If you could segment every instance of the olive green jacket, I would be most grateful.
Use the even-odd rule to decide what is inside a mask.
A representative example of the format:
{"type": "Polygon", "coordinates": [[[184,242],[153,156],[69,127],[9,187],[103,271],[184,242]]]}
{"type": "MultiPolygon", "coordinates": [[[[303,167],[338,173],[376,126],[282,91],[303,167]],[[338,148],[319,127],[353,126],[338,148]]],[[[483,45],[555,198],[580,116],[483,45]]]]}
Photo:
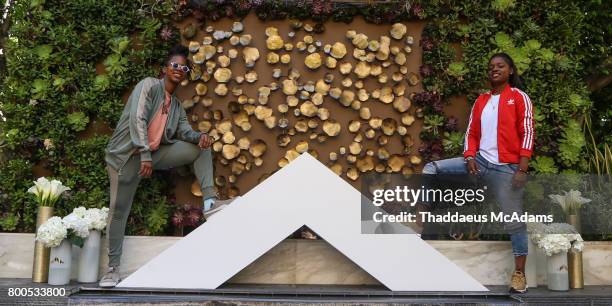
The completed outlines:
{"type": "MultiPolygon", "coordinates": [[[[151,161],[151,153],[148,141],[148,129],[149,123],[165,101],[165,85],[163,79],[148,77],[139,82],[135,87],[130,96],[118,122],[115,130],[105,150],[105,161],[114,169],[120,173],[122,168],[134,151],[140,151],[141,161],[151,161]]],[[[161,141],[162,144],[170,144],[180,140],[197,144],[201,136],[201,132],[193,130],[186,117],[186,113],[177,97],[173,94],[166,124],[161,141]]]]}

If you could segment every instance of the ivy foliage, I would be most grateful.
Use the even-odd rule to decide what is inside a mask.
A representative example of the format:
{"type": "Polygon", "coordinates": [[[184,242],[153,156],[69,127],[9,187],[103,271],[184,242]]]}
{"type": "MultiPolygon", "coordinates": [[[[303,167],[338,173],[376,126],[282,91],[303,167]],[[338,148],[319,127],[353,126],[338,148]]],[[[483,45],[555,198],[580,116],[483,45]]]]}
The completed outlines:
{"type": "MultiPolygon", "coordinates": [[[[25,191],[31,186],[36,174],[57,178],[72,189],[56,207],[56,215],[64,215],[77,206],[94,207],[108,206],[109,200],[108,190],[109,182],[104,162],[104,151],[109,135],[92,135],[86,132],[93,126],[114,127],[124,106],[122,96],[131,86],[144,77],[158,75],[158,67],[169,47],[178,41],[178,35],[171,24],[176,9],[172,1],[52,0],[12,1],[7,18],[11,21],[5,46],[6,72],[2,77],[0,88],[0,105],[6,121],[0,120],[2,134],[4,161],[0,163],[0,230],[30,232],[34,231],[37,208],[33,198],[25,191]]],[[[162,234],[166,229],[166,221],[153,222],[146,208],[151,202],[162,208],[168,203],[169,185],[161,175],[143,183],[134,201],[128,232],[135,234],[162,234]]],[[[158,219],[170,219],[167,211],[157,209],[158,219]]]]}

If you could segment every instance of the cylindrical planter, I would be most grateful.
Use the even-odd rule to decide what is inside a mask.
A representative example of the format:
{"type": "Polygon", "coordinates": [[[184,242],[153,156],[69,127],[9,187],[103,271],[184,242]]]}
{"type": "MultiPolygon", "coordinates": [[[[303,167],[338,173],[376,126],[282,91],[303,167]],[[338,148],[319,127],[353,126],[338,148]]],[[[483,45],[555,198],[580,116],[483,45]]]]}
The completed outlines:
{"type": "Polygon", "coordinates": [[[537,266],[536,267],[536,275],[538,282],[539,285],[546,285],[547,283],[547,257],[545,254],[544,250],[538,247],[536,247],[534,251],[536,259],[537,266]]]}
{"type": "Polygon", "coordinates": [[[48,281],[49,285],[65,285],[70,282],[72,258],[71,249],[72,251],[71,244],[67,239],[64,239],[59,246],[51,248],[50,255],[48,281]]]}
{"type": "Polygon", "coordinates": [[[567,216],[567,223],[575,227],[579,234],[581,231],[581,224],[579,212],[578,214],[574,214],[570,215],[567,216]]]}
{"type": "Polygon", "coordinates": [[[582,255],[582,251],[578,251],[572,248],[568,253],[568,257],[567,258],[568,262],[569,278],[569,287],[573,289],[580,289],[584,288],[583,268],[582,255]]]}
{"type": "Polygon", "coordinates": [[[90,230],[88,236],[85,240],[79,256],[78,274],[77,281],[84,283],[90,283],[98,281],[98,275],[100,254],[101,236],[101,232],[97,230],[90,230]]]}
{"type": "MultiPolygon", "coordinates": [[[[48,281],[49,262],[49,258],[50,250],[43,243],[36,241],[34,249],[34,255],[32,273],[32,281],[36,283],[44,283],[48,281]]],[[[40,225],[42,224],[52,217],[54,211],[53,207],[43,206],[39,206],[37,214],[36,231],[37,232],[40,225]]]]}
{"type": "Polygon", "coordinates": [[[567,252],[561,252],[547,257],[547,281],[549,290],[558,291],[565,291],[569,290],[568,262],[567,261],[567,252]]]}
{"type": "Polygon", "coordinates": [[[537,288],[537,251],[536,253],[537,248],[535,244],[529,236],[528,243],[528,252],[526,265],[525,270],[525,275],[527,280],[527,284],[529,288],[537,288]]]}

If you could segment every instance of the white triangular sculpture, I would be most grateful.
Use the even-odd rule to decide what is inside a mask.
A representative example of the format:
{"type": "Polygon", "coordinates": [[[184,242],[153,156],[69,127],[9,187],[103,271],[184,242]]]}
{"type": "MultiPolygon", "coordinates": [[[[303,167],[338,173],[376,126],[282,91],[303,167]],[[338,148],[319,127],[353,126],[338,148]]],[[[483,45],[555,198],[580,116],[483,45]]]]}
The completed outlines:
{"type": "Polygon", "coordinates": [[[147,263],[120,283],[117,287],[145,288],[215,289],[221,285],[279,243],[303,225],[308,226],[331,245],[389,289],[395,291],[489,291],[485,287],[416,235],[406,234],[361,234],[361,193],[309,154],[305,153],[281,169],[182,239],[147,263]]]}

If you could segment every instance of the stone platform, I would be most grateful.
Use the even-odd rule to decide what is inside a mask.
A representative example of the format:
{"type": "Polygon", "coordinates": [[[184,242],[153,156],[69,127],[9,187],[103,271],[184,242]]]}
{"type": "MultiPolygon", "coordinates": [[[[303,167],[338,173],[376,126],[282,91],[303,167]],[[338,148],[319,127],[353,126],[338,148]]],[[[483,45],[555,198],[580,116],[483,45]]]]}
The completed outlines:
{"type": "MultiPolygon", "coordinates": [[[[378,285],[378,282],[323,240],[308,240],[286,239],[233,277],[228,283],[237,284],[268,284],[341,285],[378,285]]],[[[426,241],[484,285],[507,285],[513,267],[509,241],[426,241]]],[[[0,278],[30,278],[33,254],[34,234],[16,234],[0,233],[0,278]]],[[[129,275],[158,254],[182,238],[180,237],[161,237],[127,236],[125,242],[122,263],[122,275],[129,275]]],[[[585,285],[612,285],[612,242],[586,242],[583,256],[585,285]]],[[[538,269],[538,284],[545,284],[544,269],[538,269]]],[[[78,256],[75,251],[73,258],[73,274],[76,279],[78,256]]],[[[106,263],[107,257],[101,253],[101,272],[106,263]]]]}

